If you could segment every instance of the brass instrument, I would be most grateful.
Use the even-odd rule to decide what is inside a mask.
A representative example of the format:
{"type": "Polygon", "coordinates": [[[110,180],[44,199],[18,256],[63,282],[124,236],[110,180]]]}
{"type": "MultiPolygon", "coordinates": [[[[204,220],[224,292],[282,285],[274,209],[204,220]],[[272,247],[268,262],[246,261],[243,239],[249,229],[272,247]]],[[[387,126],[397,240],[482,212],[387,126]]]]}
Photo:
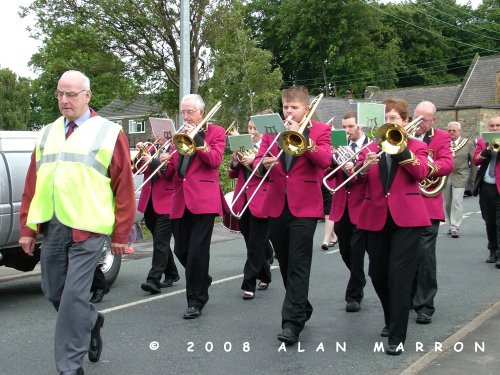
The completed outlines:
{"type": "MultiPolygon", "coordinates": [[[[255,189],[253,194],[250,197],[245,205],[240,212],[236,213],[233,210],[234,204],[245,192],[246,188],[251,180],[257,174],[258,170],[263,163],[265,155],[270,154],[271,149],[278,141],[280,137],[281,133],[278,133],[273,140],[269,145],[267,149],[264,153],[262,158],[259,162],[253,169],[252,173],[250,175],[247,179],[239,192],[236,197],[233,197],[233,203],[229,206],[231,214],[238,219],[240,219],[252,201],[264,182],[271,171],[276,164],[276,161],[270,166],[255,189]]],[[[276,156],[276,159],[279,160],[279,158],[284,151],[282,148],[276,156]]],[[[285,119],[285,126],[292,118],[292,116],[290,116],[285,119]]]]}
{"type": "MultiPolygon", "coordinates": [[[[250,150],[240,150],[236,152],[238,162],[243,165],[243,158],[249,156],[253,155],[254,157],[257,153],[257,150],[254,148],[250,150]]],[[[228,128],[226,131],[226,135],[229,136],[236,136],[240,135],[240,134],[234,125],[236,121],[233,121],[233,122],[228,128]]],[[[252,167],[250,166],[244,166],[250,171],[252,171],[252,167]]]]}
{"type": "Polygon", "coordinates": [[[221,107],[221,101],[219,101],[211,110],[199,124],[187,134],[185,133],[178,132],[173,136],[173,140],[176,151],[185,156],[189,156],[193,155],[196,151],[196,144],[194,138],[202,129],[202,128],[221,107]]]}
{"type": "MultiPolygon", "coordinates": [[[[409,134],[414,133],[417,128],[421,123],[423,117],[419,116],[404,127],[399,126],[395,124],[387,123],[383,125],[378,129],[375,140],[381,150],[376,156],[380,156],[384,151],[388,154],[393,155],[403,152],[406,147],[409,134]]],[[[357,175],[365,171],[367,167],[374,162],[369,163],[365,163],[348,177],[343,183],[339,185],[334,189],[328,188],[332,194],[336,193],[340,189],[349,182],[353,180],[357,175]]],[[[359,154],[363,150],[367,148],[373,141],[371,141],[358,151],[355,155],[359,154]]],[[[326,187],[326,178],[323,181],[326,187]]],[[[329,175],[333,174],[331,171],[329,175]]]]}
{"type": "Polygon", "coordinates": [[[320,94],[314,98],[310,105],[310,109],[304,116],[300,122],[299,129],[296,131],[287,130],[282,133],[279,139],[279,144],[281,149],[286,153],[293,156],[299,156],[305,153],[309,146],[306,139],[303,134],[306,128],[311,126],[310,121],[324,94],[320,94]]]}
{"type": "Polygon", "coordinates": [[[138,165],[142,160],[145,156],[150,154],[150,148],[153,147],[154,149],[154,153],[158,152],[157,151],[157,144],[155,140],[155,143],[148,142],[144,142],[141,146],[136,148],[138,151],[136,155],[134,157],[131,162],[134,169],[139,170],[139,166],[138,165]]]}
{"type": "Polygon", "coordinates": [[[487,149],[491,151],[498,152],[500,148],[500,139],[496,140],[495,138],[495,140],[488,142],[488,146],[487,149]]]}

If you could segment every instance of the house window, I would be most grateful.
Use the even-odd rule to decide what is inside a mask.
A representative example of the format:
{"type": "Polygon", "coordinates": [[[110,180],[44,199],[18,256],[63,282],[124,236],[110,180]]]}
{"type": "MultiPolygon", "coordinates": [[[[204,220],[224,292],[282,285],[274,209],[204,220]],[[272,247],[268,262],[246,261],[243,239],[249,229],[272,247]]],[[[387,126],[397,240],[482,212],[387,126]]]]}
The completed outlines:
{"type": "Polygon", "coordinates": [[[129,120],[129,134],[138,133],[145,133],[145,121],[129,120]]]}

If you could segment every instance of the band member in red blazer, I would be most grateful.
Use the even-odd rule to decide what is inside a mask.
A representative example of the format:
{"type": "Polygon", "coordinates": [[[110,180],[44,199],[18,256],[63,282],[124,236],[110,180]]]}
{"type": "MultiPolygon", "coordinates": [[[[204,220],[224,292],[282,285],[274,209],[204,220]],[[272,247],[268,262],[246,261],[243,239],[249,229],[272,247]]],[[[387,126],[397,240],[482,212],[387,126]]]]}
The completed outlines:
{"type": "MultiPolygon", "coordinates": [[[[361,207],[362,214],[358,216],[357,229],[365,230],[367,251],[370,259],[369,272],[375,290],[381,301],[384,312],[385,326],[380,336],[388,337],[387,355],[401,355],[406,337],[409,313],[411,289],[417,267],[417,254],[421,229],[431,224],[419,188],[419,183],[428,174],[427,155],[427,147],[423,142],[408,138],[407,146],[400,154],[390,155],[384,152],[378,157],[379,147],[374,144],[366,154],[362,153],[357,168],[365,164],[365,174],[361,173],[359,180],[366,184],[365,197],[361,207]]],[[[386,122],[404,126],[408,121],[408,103],[402,99],[386,99],[386,122]]]]}
{"type": "MultiPolygon", "coordinates": [[[[423,196],[425,205],[431,220],[431,225],[423,229],[421,236],[416,280],[414,290],[413,307],[417,314],[416,323],[421,324],[430,324],[434,310],[434,297],[437,292],[436,263],[436,243],[440,221],[445,221],[442,193],[440,192],[433,197],[423,196]]],[[[446,176],[453,172],[454,164],[453,155],[451,151],[451,137],[447,131],[437,129],[433,127],[436,120],[436,108],[431,102],[425,101],[418,104],[414,112],[414,117],[423,116],[423,120],[415,132],[415,137],[428,145],[428,153],[433,162],[429,161],[429,176],[446,176]]]]}
{"type": "MultiPolygon", "coordinates": [[[[498,155],[498,150],[494,150],[493,146],[489,144],[479,137],[472,162],[480,167],[474,185],[474,194],[476,197],[479,191],[479,203],[483,220],[485,221],[490,255],[486,262],[491,263],[496,262],[495,267],[500,269],[500,226],[498,222],[500,215],[500,177],[500,165],[498,155]]],[[[500,139],[500,115],[495,115],[489,119],[487,124],[489,132],[499,132],[500,139]]]]}
{"type": "MultiPolygon", "coordinates": [[[[360,310],[360,304],[363,297],[363,289],[366,283],[364,271],[364,257],[365,251],[364,232],[356,229],[356,225],[364,196],[365,184],[361,184],[355,180],[351,183],[348,183],[339,189],[333,196],[330,214],[330,219],[335,222],[334,227],[336,233],[339,239],[339,248],[343,261],[350,271],[350,275],[345,294],[346,306],[345,308],[347,312],[356,312],[360,310]]],[[[349,146],[354,152],[358,152],[362,147],[368,143],[368,139],[362,129],[357,123],[357,115],[355,111],[349,111],[344,116],[342,120],[342,127],[346,130],[349,146]]],[[[336,182],[333,186],[339,186],[349,175],[356,161],[355,159],[349,162],[333,176],[336,182]]],[[[338,167],[335,162],[333,168],[338,167]]]]}
{"type": "MultiPolygon", "coordinates": [[[[321,189],[321,183],[325,169],[330,165],[331,151],[330,126],[313,121],[312,126],[305,129],[304,133],[309,145],[308,150],[302,155],[295,157],[283,153],[278,161],[276,155],[280,152],[276,144],[266,153],[275,135],[265,134],[254,163],[254,167],[263,159],[261,174],[275,163],[269,175],[265,206],[269,217],[270,237],[277,256],[286,293],[282,309],[282,332],[278,334],[278,339],[288,345],[293,345],[298,341],[299,335],[312,313],[312,307],[308,300],[309,280],[312,256],[313,238],[318,219],[323,218],[323,207],[321,189]]],[[[285,90],[282,95],[284,117],[293,116],[288,125],[289,130],[298,130],[300,121],[309,110],[309,95],[304,87],[292,87],[285,90]]]]}
{"type": "MultiPolygon", "coordinates": [[[[240,219],[240,228],[245,240],[247,251],[247,259],[244,268],[244,275],[241,288],[244,292],[243,299],[247,300],[254,299],[257,279],[262,280],[259,284],[259,290],[266,290],[271,282],[271,274],[268,259],[272,259],[273,255],[273,251],[269,241],[269,231],[268,220],[264,204],[265,197],[267,190],[267,180],[263,182],[250,204],[240,219]]],[[[256,155],[248,153],[239,162],[237,156],[234,154],[228,171],[230,178],[236,178],[237,180],[233,198],[237,197],[248,178],[251,173],[251,167],[256,155]]],[[[261,181],[260,177],[254,176],[250,181],[247,186],[244,193],[235,201],[233,201],[233,212],[239,214],[255,191],[261,181]]],[[[252,139],[257,150],[261,142],[262,136],[257,130],[254,123],[250,120],[248,123],[248,132],[252,135],[252,139]]]]}
{"type": "MultiPolygon", "coordinates": [[[[184,319],[193,319],[198,318],[209,297],[208,292],[212,279],[209,275],[210,243],[213,230],[215,216],[222,216],[222,196],[219,183],[219,173],[218,169],[222,161],[225,144],[225,130],[219,126],[208,124],[194,136],[197,148],[193,156],[183,156],[176,152],[168,162],[174,166],[175,172],[173,176],[174,192],[172,199],[172,206],[171,217],[175,242],[174,252],[185,269],[187,301],[188,307],[184,314],[184,319]]],[[[203,119],[205,105],[203,99],[198,94],[190,94],[183,97],[181,101],[181,111],[184,123],[184,131],[189,134],[203,119]]]]}
{"type": "MultiPolygon", "coordinates": [[[[170,215],[172,204],[173,187],[172,178],[167,176],[165,167],[159,171],[142,187],[138,205],[138,210],[144,213],[145,224],[152,234],[153,238],[153,248],[152,265],[145,282],[141,284],[141,289],[152,294],[160,294],[162,286],[172,286],[174,282],[179,281],[179,276],[170,245],[170,241],[172,234],[172,227],[170,219],[170,215]],[[163,272],[165,275],[165,282],[161,284],[161,279],[163,272]]],[[[144,172],[144,179],[148,179],[161,163],[160,158],[160,154],[150,161],[151,157],[155,150],[151,145],[147,154],[143,155],[137,166],[140,169],[145,163],[149,163],[144,172]]],[[[159,140],[160,145],[164,145],[167,140],[163,137],[159,140]]],[[[143,143],[138,143],[137,148],[145,147],[143,143]]]]}

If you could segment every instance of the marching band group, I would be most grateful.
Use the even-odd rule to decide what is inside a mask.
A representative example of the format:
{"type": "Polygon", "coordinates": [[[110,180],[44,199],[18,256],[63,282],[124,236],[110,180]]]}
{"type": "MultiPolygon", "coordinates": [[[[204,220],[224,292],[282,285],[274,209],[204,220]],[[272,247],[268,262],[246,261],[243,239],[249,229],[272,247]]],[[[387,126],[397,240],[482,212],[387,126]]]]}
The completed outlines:
{"type": "MultiPolygon", "coordinates": [[[[417,311],[417,324],[431,324],[436,290],[436,240],[440,223],[444,218],[441,189],[454,167],[452,141],[448,132],[435,128],[436,108],[431,102],[422,102],[416,108],[411,123],[408,104],[403,98],[385,98],[385,125],[378,130],[375,139],[370,140],[357,123],[356,112],[347,112],[341,122],[349,141],[347,146],[331,147],[331,126],[311,119],[322,96],[309,103],[309,93],[304,87],[290,87],[281,93],[286,130],[280,134],[259,134],[252,121],[247,124],[255,149],[234,153],[227,173],[237,181],[232,201],[226,202],[219,183],[219,167],[222,163],[226,139],[226,129],[208,122],[220,105],[205,116],[205,105],[200,95],[189,94],[180,101],[184,127],[157,152],[150,144],[137,143],[140,154],[134,169],[144,173],[145,184],[142,189],[138,209],[145,213],[145,221],[153,236],[152,268],[141,288],[153,294],[160,293],[162,274],[169,285],[179,280],[170,245],[170,237],[174,236],[174,252],[185,270],[187,306],[183,316],[186,320],[199,318],[208,299],[212,278],[209,273],[210,245],[215,217],[231,212],[237,216],[247,249],[242,287],[244,300],[254,299],[256,290],[266,290],[271,282],[270,262],[275,251],[285,289],[285,295],[281,312],[282,324],[278,339],[287,345],[294,345],[314,310],[308,298],[314,235],[318,219],[324,218],[322,181],[334,192],[329,218],[334,222],[341,255],[350,272],[345,295],[347,312],[360,311],[366,281],[363,268],[365,250],[369,256],[369,274],[384,311],[381,336],[388,338],[387,354],[400,355],[405,341],[410,309],[417,311]]],[[[54,200],[69,193],[54,184],[52,202],[59,220],[40,214],[49,209],[39,199],[41,168],[48,168],[53,160],[47,155],[47,144],[55,152],[64,152],[64,141],[58,147],[46,129],[30,167],[35,180],[28,184],[24,194],[21,221],[26,236],[34,238],[27,225],[37,224],[50,234],[69,227],[66,242],[58,245],[69,252],[79,240],[77,227],[91,233],[115,235],[105,227],[83,227],[60,214],[56,207],[69,200],[54,200]]],[[[67,282],[48,280],[43,286],[54,295],[50,298],[58,312],[56,339],[56,360],[58,370],[63,374],[83,374],[81,359],[86,352],[84,340],[90,340],[89,359],[98,360],[103,346],[99,331],[105,316],[94,311],[79,323],[69,322],[70,317],[61,317],[62,297],[67,299],[67,282]],[[69,350],[65,343],[68,336],[61,331],[78,323],[80,346],[69,350]],[[67,356],[76,358],[72,363],[67,356]]],[[[76,144],[86,124],[79,120],[81,116],[98,117],[88,107],[90,87],[79,72],[66,72],[58,84],[58,99],[65,126],[74,121],[81,126],[71,136],[76,144]],[[69,111],[79,102],[78,94],[85,92],[80,111],[69,111]]],[[[97,132],[103,139],[94,152],[111,154],[110,192],[133,198],[133,185],[131,175],[117,183],[114,147],[120,145],[123,134],[109,135],[105,120],[97,132]]],[[[500,182],[488,173],[484,185],[493,185],[479,202],[491,212],[491,202],[497,202],[486,223],[490,250],[497,251],[500,182]]],[[[500,164],[493,165],[498,149],[479,139],[473,162],[495,172],[500,164]]],[[[112,200],[117,224],[131,224],[130,213],[121,202],[112,200]],[[127,219],[120,219],[120,210],[126,213],[127,219]]],[[[490,131],[500,131],[500,116],[495,116],[489,121],[490,131]]],[[[55,177],[64,164],[71,165],[72,159],[63,157],[55,167],[55,177]]],[[[80,291],[77,301],[84,312],[90,303],[82,300],[80,291]]],[[[115,253],[121,253],[121,237],[112,244],[115,253]]],[[[52,264],[42,263],[42,272],[49,274],[52,264]]],[[[24,238],[23,248],[28,254],[32,244],[24,238]]],[[[88,182],[84,186],[92,192],[100,187],[88,182]]],[[[63,280],[69,272],[67,268],[57,271],[63,280]]],[[[94,263],[94,258],[88,262],[87,272],[94,263]]],[[[93,172],[82,171],[89,179],[93,172]]],[[[89,276],[81,290],[86,291],[89,276]]],[[[44,245],[42,255],[51,244],[44,245]]]]}

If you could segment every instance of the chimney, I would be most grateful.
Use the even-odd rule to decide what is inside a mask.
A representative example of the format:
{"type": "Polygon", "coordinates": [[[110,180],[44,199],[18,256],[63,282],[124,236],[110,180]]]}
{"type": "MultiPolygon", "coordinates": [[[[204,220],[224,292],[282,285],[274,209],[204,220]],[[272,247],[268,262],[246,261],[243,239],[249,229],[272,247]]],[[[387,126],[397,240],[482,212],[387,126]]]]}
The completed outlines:
{"type": "Polygon", "coordinates": [[[495,100],[495,104],[498,105],[500,104],[500,71],[497,71],[496,74],[496,91],[495,100]]]}

